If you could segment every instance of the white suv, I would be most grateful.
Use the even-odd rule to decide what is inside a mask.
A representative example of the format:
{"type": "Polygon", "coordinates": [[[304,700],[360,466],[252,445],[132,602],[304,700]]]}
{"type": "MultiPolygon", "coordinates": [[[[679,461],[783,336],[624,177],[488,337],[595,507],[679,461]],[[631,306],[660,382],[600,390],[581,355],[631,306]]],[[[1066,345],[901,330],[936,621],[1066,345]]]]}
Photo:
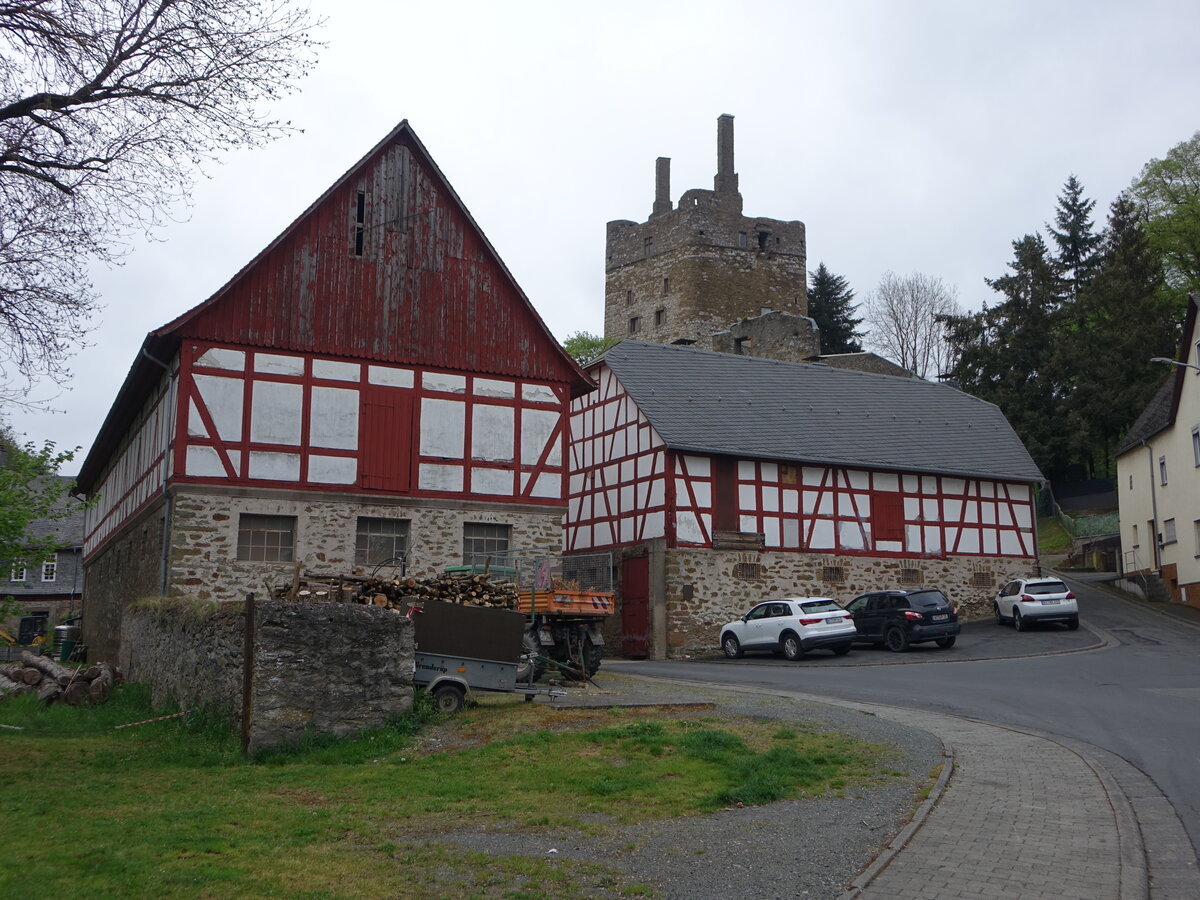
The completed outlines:
{"type": "Polygon", "coordinates": [[[1065,622],[1069,629],[1074,630],[1080,625],[1076,597],[1061,580],[1053,578],[1016,579],[1007,584],[997,596],[994,602],[995,615],[998,623],[1012,622],[1016,630],[1022,631],[1035,622],[1065,622]]]}
{"type": "Polygon", "coordinates": [[[838,655],[849,653],[856,629],[852,616],[832,599],[817,597],[775,599],[758,604],[739,619],[720,628],[720,645],[728,658],[740,658],[745,650],[767,650],[781,653],[789,660],[799,659],[805,651],[818,648],[828,648],[838,655]]]}

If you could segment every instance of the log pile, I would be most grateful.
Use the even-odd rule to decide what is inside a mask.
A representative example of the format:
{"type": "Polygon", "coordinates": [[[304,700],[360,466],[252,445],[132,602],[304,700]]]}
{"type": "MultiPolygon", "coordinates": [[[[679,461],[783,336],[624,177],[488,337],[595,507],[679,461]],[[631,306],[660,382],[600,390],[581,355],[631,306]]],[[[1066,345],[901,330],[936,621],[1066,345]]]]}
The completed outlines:
{"type": "Polygon", "coordinates": [[[298,575],[291,584],[273,589],[272,596],[278,600],[306,602],[338,602],[374,605],[406,613],[413,601],[435,600],[473,606],[487,606],[511,609],[517,606],[518,594],[515,584],[505,581],[493,582],[487,573],[465,575],[443,574],[430,578],[397,577],[393,578],[349,576],[298,575]]]}
{"type": "Polygon", "coordinates": [[[85,667],[75,668],[64,666],[48,657],[38,655],[29,651],[23,651],[20,663],[0,667],[0,697],[14,696],[23,693],[36,692],[40,700],[47,705],[61,701],[73,706],[89,703],[105,703],[119,678],[119,672],[104,662],[85,667]]]}

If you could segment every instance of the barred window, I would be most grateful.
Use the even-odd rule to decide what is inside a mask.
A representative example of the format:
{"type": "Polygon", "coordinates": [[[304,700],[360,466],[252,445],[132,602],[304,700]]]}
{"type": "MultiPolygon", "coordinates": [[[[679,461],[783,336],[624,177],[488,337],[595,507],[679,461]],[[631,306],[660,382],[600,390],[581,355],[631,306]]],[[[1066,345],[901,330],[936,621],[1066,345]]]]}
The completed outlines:
{"type": "Polygon", "coordinates": [[[406,559],[410,520],[363,517],[357,519],[355,563],[361,565],[377,565],[393,560],[406,559]]]}
{"type": "Polygon", "coordinates": [[[751,562],[741,562],[734,565],[733,574],[735,578],[746,580],[759,580],[763,578],[765,570],[761,563],[751,562]]]}
{"type": "Polygon", "coordinates": [[[291,562],[294,558],[294,549],[296,518],[292,516],[275,516],[251,514],[242,514],[239,519],[239,526],[237,556],[238,560],[260,561],[291,562]]]}
{"type": "Polygon", "coordinates": [[[464,563],[470,564],[482,562],[482,556],[504,554],[509,550],[511,526],[501,524],[469,523],[463,525],[463,555],[464,563]]]}
{"type": "Polygon", "coordinates": [[[922,570],[913,568],[903,568],[899,570],[898,579],[898,583],[904,585],[920,585],[923,580],[923,575],[922,570]]]}
{"type": "Polygon", "coordinates": [[[828,583],[844,583],[845,579],[845,568],[838,566],[823,566],[822,581],[828,583]]]}
{"type": "Polygon", "coordinates": [[[982,571],[973,573],[971,579],[971,586],[976,587],[982,587],[986,588],[995,586],[995,576],[993,572],[982,571]]]}

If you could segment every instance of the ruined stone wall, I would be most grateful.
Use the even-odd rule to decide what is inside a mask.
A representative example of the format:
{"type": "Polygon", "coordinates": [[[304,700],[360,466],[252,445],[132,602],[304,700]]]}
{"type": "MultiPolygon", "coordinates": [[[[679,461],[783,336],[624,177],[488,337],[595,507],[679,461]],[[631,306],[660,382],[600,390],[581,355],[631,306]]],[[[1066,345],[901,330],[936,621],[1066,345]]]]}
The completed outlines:
{"type": "Polygon", "coordinates": [[[1036,574],[1034,560],[997,557],[982,558],[912,559],[830,556],[803,553],[715,551],[703,548],[667,550],[665,569],[668,655],[674,656],[717,649],[717,628],[745,613],[753,604],[777,596],[825,596],[844,604],[870,590],[929,586],[938,588],[959,605],[963,620],[992,616],[992,601],[999,587],[1013,578],[1036,574]]]}
{"type": "Polygon", "coordinates": [[[822,356],[819,361],[829,367],[901,377],[915,377],[912,372],[893,362],[872,352],[837,354],[822,356]]]}
{"type": "Polygon", "coordinates": [[[449,566],[462,565],[463,523],[497,523],[511,526],[510,548],[541,549],[557,554],[562,546],[561,509],[507,505],[503,510],[462,501],[437,502],[428,500],[386,503],[367,498],[275,492],[249,496],[243,491],[202,491],[190,488],[176,495],[170,563],[170,595],[220,600],[243,598],[247,591],[265,592],[264,583],[277,584],[291,580],[295,563],[237,560],[239,516],[244,513],[296,517],[295,558],[308,571],[319,574],[350,574],[356,569],[354,558],[358,516],[407,520],[409,524],[408,575],[427,578],[449,566]]]}
{"type": "MultiPolygon", "coordinates": [[[[389,718],[411,708],[414,655],[412,621],[393,611],[357,604],[309,604],[265,602],[256,605],[256,638],[251,699],[250,752],[294,743],[307,734],[343,736],[384,725],[389,718]]],[[[245,604],[183,601],[138,604],[124,612],[118,664],[128,680],[150,684],[155,707],[174,699],[184,708],[211,706],[227,710],[232,724],[241,721],[245,604]]]]}
{"type": "Polygon", "coordinates": [[[804,362],[812,359],[820,354],[819,331],[814,321],[810,317],[782,312],[770,312],[760,316],[744,319],[736,323],[727,330],[711,335],[711,349],[718,352],[791,362],[804,362]]]}

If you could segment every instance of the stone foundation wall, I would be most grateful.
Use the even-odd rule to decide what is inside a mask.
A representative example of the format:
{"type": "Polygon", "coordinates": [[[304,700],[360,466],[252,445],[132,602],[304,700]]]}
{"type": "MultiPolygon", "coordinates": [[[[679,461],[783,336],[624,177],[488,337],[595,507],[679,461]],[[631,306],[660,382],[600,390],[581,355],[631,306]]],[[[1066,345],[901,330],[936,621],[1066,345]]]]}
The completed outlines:
{"type": "MultiPolygon", "coordinates": [[[[263,602],[256,605],[256,635],[251,706],[250,752],[290,744],[308,734],[344,736],[384,725],[389,718],[411,708],[414,653],[412,621],[393,611],[360,605],[263,602]]],[[[137,605],[124,611],[118,663],[128,680],[150,684],[155,706],[175,699],[182,707],[213,706],[228,710],[232,722],[241,722],[245,604],[189,601],[164,601],[137,605]]]]}
{"type": "Polygon", "coordinates": [[[717,628],[743,614],[752,604],[779,596],[826,596],[844,604],[869,590],[926,586],[937,587],[959,605],[961,618],[968,620],[992,616],[992,600],[1002,584],[1013,578],[1037,574],[1034,559],[994,558],[905,559],[861,557],[828,557],[812,554],[775,552],[753,553],[680,548],[666,551],[665,586],[667,655],[674,656],[717,649],[717,628]]]}

